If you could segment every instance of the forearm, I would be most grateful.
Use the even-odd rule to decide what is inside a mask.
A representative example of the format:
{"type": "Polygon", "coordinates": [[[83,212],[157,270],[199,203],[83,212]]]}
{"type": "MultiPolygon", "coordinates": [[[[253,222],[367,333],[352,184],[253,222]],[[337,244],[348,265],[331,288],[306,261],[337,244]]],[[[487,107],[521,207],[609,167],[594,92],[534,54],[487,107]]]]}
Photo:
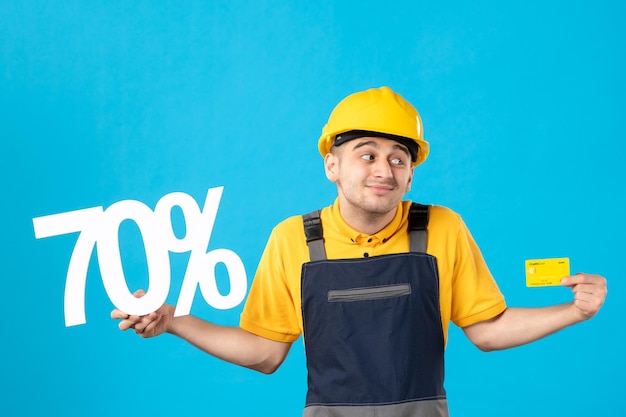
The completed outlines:
{"type": "Polygon", "coordinates": [[[213,324],[192,316],[173,317],[168,327],[168,332],[182,338],[207,353],[225,361],[269,374],[275,371],[284,359],[290,347],[290,343],[282,343],[266,339],[246,331],[238,327],[230,327],[213,324]]]}
{"type": "Polygon", "coordinates": [[[496,318],[474,324],[463,329],[470,340],[483,351],[488,351],[506,349],[530,343],[583,320],[573,303],[568,303],[549,307],[535,308],[509,308],[496,318]]]}
{"type": "Polygon", "coordinates": [[[496,318],[473,324],[462,329],[468,337],[479,349],[487,351],[505,349],[529,343],[558,331],[564,328],[591,318],[599,311],[605,300],[607,293],[606,279],[602,276],[591,274],[576,274],[576,275],[564,278],[561,282],[565,287],[570,287],[574,295],[574,302],[554,306],[539,308],[509,308],[496,318]]]}

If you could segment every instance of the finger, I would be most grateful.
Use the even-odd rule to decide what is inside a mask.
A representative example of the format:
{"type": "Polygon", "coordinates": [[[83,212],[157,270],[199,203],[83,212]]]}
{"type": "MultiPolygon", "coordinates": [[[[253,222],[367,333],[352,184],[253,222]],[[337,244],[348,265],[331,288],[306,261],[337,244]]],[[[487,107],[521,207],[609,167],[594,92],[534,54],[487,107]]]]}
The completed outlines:
{"type": "Polygon", "coordinates": [[[157,317],[153,320],[144,328],[143,333],[150,333],[154,330],[161,320],[162,319],[162,315],[157,315],[157,317]]]}
{"type": "Polygon", "coordinates": [[[604,301],[603,297],[594,296],[586,293],[577,293],[575,297],[574,303],[577,308],[587,317],[593,317],[599,311],[602,306],[604,301]]]}
{"type": "Polygon", "coordinates": [[[584,301],[593,302],[595,301],[597,304],[602,305],[607,295],[607,291],[605,287],[597,285],[588,285],[580,284],[572,288],[572,292],[574,293],[575,299],[579,299],[584,301]]]}
{"type": "MultiPolygon", "coordinates": [[[[144,333],[146,328],[154,321],[158,319],[158,313],[154,312],[147,315],[139,317],[140,316],[133,316],[137,318],[134,324],[133,328],[134,328],[136,333],[144,333]]],[[[132,321],[132,315],[131,318],[132,321]]]]}
{"type": "Polygon", "coordinates": [[[132,315],[128,315],[125,319],[121,321],[119,325],[120,329],[125,330],[127,330],[131,328],[136,328],[134,327],[143,320],[143,316],[132,315]]]}
{"type": "Polygon", "coordinates": [[[606,298],[608,292],[605,279],[601,277],[595,277],[594,279],[587,281],[583,283],[576,284],[569,286],[574,294],[579,293],[585,293],[602,298],[602,299],[606,298]]]}
{"type": "Polygon", "coordinates": [[[125,319],[129,317],[129,315],[118,309],[113,309],[115,310],[112,310],[110,315],[112,319],[125,319]]]}
{"type": "Polygon", "coordinates": [[[119,329],[125,331],[135,326],[136,322],[129,317],[129,318],[122,320],[118,325],[119,329]]]}
{"type": "Polygon", "coordinates": [[[585,284],[606,285],[606,280],[602,277],[598,275],[590,274],[579,273],[574,275],[567,277],[561,280],[562,285],[568,287],[572,287],[579,284],[585,284]]]}
{"type": "Polygon", "coordinates": [[[145,328],[150,323],[144,320],[138,321],[140,322],[135,323],[133,327],[135,331],[135,333],[139,334],[143,333],[145,328]]]}
{"type": "Polygon", "coordinates": [[[602,287],[598,285],[592,284],[578,284],[571,287],[571,289],[574,294],[579,293],[584,293],[592,295],[600,295],[602,292],[602,287]]]}
{"type": "Polygon", "coordinates": [[[133,293],[133,295],[134,297],[139,298],[143,297],[146,293],[145,290],[141,289],[138,290],[133,293]]]}

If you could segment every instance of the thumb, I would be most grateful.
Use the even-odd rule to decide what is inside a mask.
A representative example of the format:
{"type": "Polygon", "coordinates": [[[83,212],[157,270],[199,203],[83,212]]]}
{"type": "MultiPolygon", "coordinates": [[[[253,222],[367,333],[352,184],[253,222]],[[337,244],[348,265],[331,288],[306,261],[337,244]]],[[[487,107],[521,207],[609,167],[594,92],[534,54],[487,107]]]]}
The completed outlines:
{"type": "Polygon", "coordinates": [[[146,291],[142,289],[136,290],[133,294],[134,297],[139,298],[143,297],[146,293],[146,291]]]}

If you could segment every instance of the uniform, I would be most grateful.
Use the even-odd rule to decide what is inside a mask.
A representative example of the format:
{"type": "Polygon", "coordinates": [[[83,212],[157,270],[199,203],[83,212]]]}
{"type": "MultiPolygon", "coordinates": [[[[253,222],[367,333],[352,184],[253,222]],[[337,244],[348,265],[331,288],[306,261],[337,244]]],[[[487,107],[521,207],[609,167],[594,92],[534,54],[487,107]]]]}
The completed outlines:
{"type": "Polygon", "coordinates": [[[273,230],[259,265],[240,323],[243,329],[272,340],[291,343],[304,333],[309,371],[309,388],[305,416],[331,415],[328,406],[334,411],[343,410],[339,415],[434,415],[433,407],[447,416],[443,386],[443,355],[449,320],[462,327],[497,316],[506,308],[504,299],[490,273],[477,246],[459,215],[444,207],[431,206],[426,254],[409,252],[408,218],[411,202],[405,201],[400,204],[394,218],[384,229],[373,235],[360,234],[342,220],[337,202],[321,211],[327,261],[310,261],[301,215],[293,217],[281,223],[273,230]],[[371,287],[401,291],[396,295],[357,301],[340,297],[357,293],[372,294],[371,287]],[[369,335],[366,327],[354,331],[355,322],[366,322],[383,333],[369,335]],[[402,293],[406,276],[423,277],[409,282],[409,293],[402,293]],[[402,355],[400,345],[407,349],[402,355]],[[420,371],[406,373],[406,369],[420,371]],[[411,408],[411,401],[419,406],[411,408]],[[396,388],[385,389],[395,384],[396,388]]]}

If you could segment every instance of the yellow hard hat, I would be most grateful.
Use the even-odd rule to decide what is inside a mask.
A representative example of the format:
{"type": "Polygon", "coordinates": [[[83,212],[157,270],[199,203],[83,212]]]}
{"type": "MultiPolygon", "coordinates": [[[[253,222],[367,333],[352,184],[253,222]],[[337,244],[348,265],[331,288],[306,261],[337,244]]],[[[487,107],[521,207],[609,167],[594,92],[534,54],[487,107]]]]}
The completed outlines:
{"type": "Polygon", "coordinates": [[[322,134],[318,143],[318,148],[323,157],[330,152],[330,148],[334,144],[338,146],[348,140],[368,136],[389,138],[405,144],[412,153],[412,167],[420,164],[427,158],[429,151],[429,143],[423,139],[423,128],[420,116],[416,109],[407,101],[388,87],[384,86],[351,94],[340,102],[333,110],[326,125],[322,128],[322,134]]]}

